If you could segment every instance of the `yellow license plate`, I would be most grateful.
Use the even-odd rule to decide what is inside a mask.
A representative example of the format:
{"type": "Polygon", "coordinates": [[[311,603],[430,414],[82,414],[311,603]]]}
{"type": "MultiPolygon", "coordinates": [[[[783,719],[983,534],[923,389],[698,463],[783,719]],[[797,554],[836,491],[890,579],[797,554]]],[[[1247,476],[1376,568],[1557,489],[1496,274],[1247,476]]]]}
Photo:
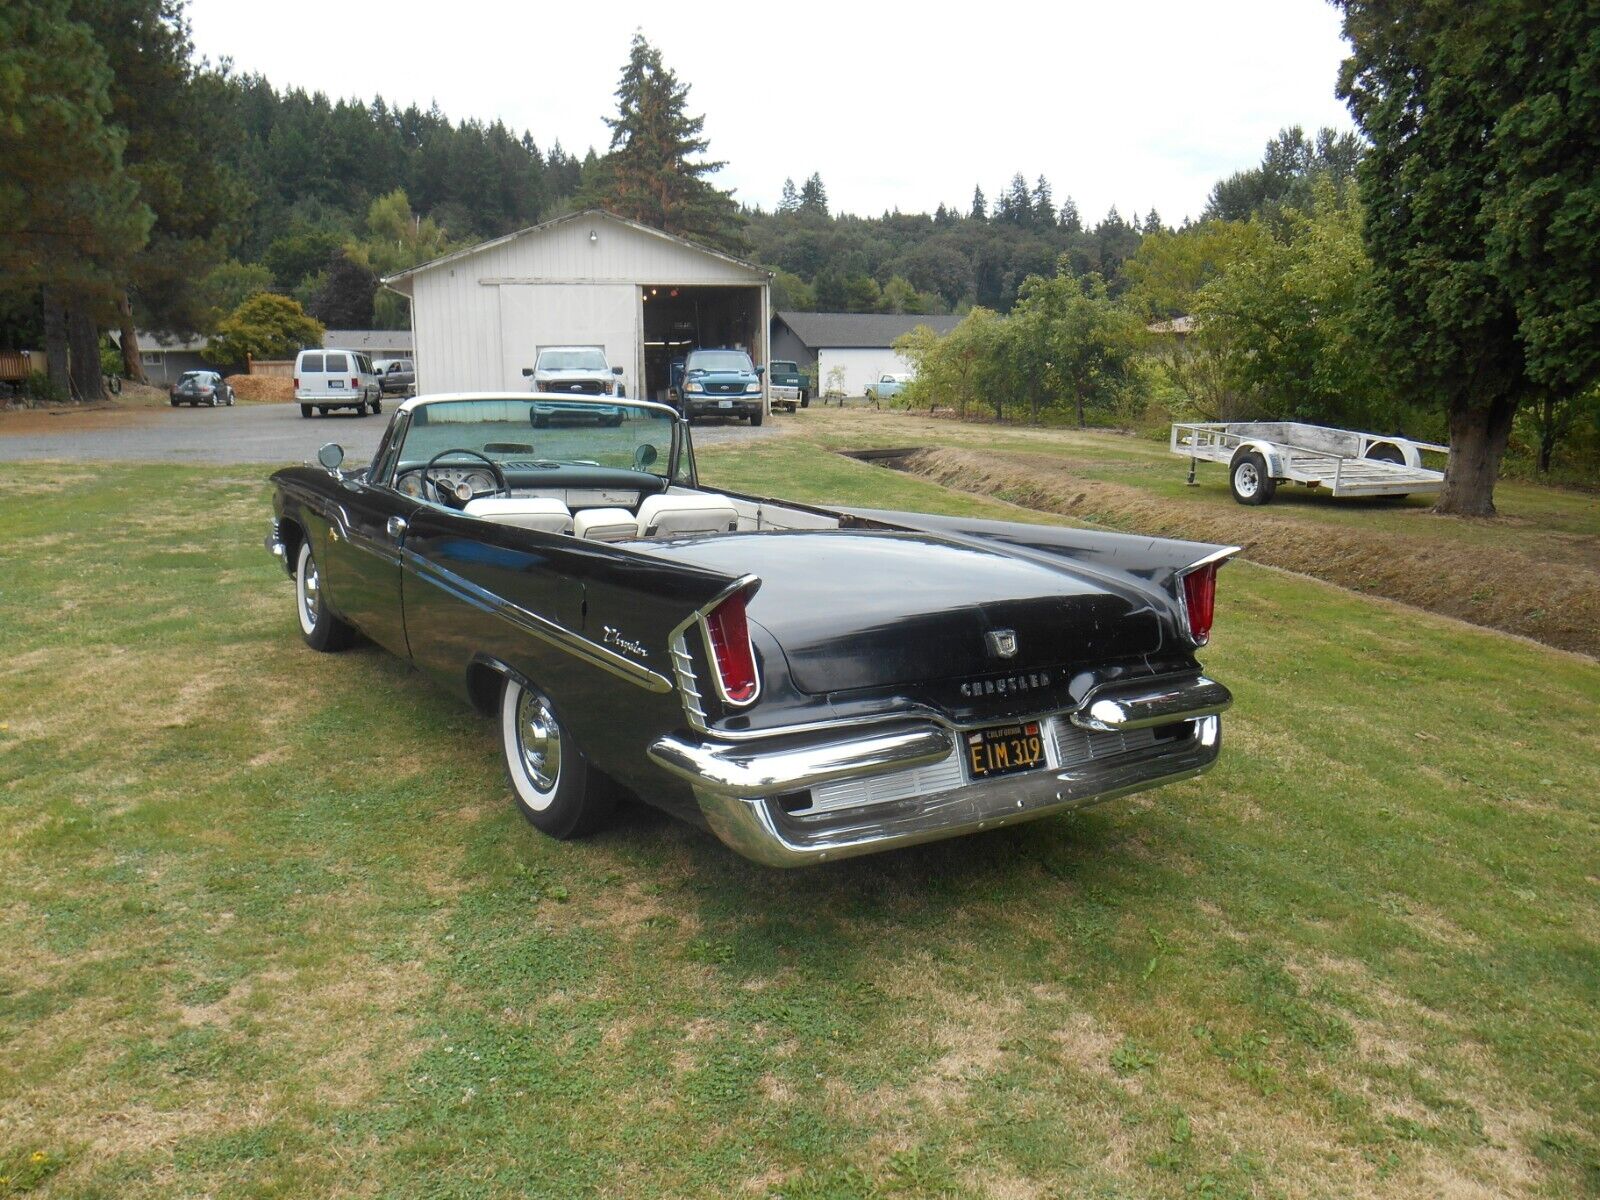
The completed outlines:
{"type": "Polygon", "coordinates": [[[1039,722],[1026,722],[974,731],[964,734],[967,770],[970,779],[977,780],[1030,770],[1046,765],[1041,728],[1039,722]]]}

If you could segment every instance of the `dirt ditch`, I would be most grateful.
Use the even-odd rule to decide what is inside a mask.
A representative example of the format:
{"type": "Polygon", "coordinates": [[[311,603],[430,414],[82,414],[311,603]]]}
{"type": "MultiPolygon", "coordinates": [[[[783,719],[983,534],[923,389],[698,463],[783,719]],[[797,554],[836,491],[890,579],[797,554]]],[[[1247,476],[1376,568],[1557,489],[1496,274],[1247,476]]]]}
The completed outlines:
{"type": "Polygon", "coordinates": [[[1240,545],[1250,560],[1302,573],[1477,624],[1525,636],[1558,648],[1600,657],[1600,566],[1591,550],[1564,561],[1506,546],[1450,543],[1434,528],[1415,535],[1335,526],[1282,513],[1248,509],[1223,512],[1155,497],[1139,488],[1072,475],[1057,458],[1018,452],[977,452],[954,449],[911,449],[874,456],[875,463],[920,476],[958,490],[1002,499],[1028,508],[1146,534],[1240,545]]]}

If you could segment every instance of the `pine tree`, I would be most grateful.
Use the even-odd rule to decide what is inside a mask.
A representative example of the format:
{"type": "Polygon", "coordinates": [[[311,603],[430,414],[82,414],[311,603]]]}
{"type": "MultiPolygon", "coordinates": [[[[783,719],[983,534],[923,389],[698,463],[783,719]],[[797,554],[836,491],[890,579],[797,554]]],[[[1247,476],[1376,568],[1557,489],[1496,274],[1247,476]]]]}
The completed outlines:
{"type": "Polygon", "coordinates": [[[986,198],[980,186],[975,186],[970,216],[975,220],[986,220],[988,216],[987,203],[986,198]]]}
{"type": "Polygon", "coordinates": [[[1046,177],[1041,174],[1038,178],[1032,193],[1032,214],[1034,224],[1045,228],[1055,224],[1056,214],[1052,199],[1052,189],[1046,177]]]}
{"type": "Polygon", "coordinates": [[[1156,209],[1152,208],[1148,213],[1143,223],[1142,232],[1148,235],[1163,232],[1164,226],[1156,209]]]}
{"type": "Polygon", "coordinates": [[[778,208],[779,213],[792,213],[798,210],[801,201],[792,177],[785,179],[778,208]]]}
{"type": "Polygon", "coordinates": [[[1024,225],[1031,223],[1032,215],[1032,196],[1026,180],[1021,172],[1017,172],[1006,189],[1002,193],[997,205],[996,216],[1000,219],[1013,224],[1024,225]]]}
{"type": "Polygon", "coordinates": [[[1083,229],[1081,217],[1074,200],[1069,196],[1063,203],[1059,212],[1058,221],[1060,227],[1070,233],[1080,233],[1083,229]]]}
{"type": "Polygon", "coordinates": [[[826,217],[830,215],[826,191],[819,173],[814,171],[803,186],[800,196],[800,211],[826,217]]]}
{"type": "Polygon", "coordinates": [[[612,132],[609,151],[593,172],[586,171],[585,189],[597,204],[619,215],[732,252],[743,252],[742,218],[731,194],[715,188],[705,177],[719,170],[725,163],[701,159],[710,143],[703,135],[704,117],[689,115],[687,105],[689,85],[682,83],[640,32],[636,33],[617,90],[618,116],[605,119],[612,132]]]}

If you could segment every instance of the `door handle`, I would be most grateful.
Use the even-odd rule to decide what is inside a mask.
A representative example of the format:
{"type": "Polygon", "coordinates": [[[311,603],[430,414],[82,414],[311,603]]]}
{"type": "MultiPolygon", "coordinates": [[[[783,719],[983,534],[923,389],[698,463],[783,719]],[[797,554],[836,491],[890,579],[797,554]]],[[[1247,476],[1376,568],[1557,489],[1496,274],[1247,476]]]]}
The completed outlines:
{"type": "Polygon", "coordinates": [[[404,536],[408,528],[408,524],[404,518],[399,516],[392,516],[387,519],[386,528],[387,532],[390,537],[397,540],[404,536]]]}

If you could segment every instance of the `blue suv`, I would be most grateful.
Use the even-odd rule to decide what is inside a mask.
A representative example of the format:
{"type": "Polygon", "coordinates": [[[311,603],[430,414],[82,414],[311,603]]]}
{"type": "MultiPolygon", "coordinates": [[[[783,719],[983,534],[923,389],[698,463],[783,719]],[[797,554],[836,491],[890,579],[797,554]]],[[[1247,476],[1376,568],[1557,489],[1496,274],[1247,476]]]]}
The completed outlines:
{"type": "Polygon", "coordinates": [[[746,417],[752,426],[761,426],[766,411],[763,380],[764,368],[755,366],[746,351],[734,349],[698,349],[689,353],[685,361],[678,399],[680,410],[689,418],[711,415],[746,417]]]}

